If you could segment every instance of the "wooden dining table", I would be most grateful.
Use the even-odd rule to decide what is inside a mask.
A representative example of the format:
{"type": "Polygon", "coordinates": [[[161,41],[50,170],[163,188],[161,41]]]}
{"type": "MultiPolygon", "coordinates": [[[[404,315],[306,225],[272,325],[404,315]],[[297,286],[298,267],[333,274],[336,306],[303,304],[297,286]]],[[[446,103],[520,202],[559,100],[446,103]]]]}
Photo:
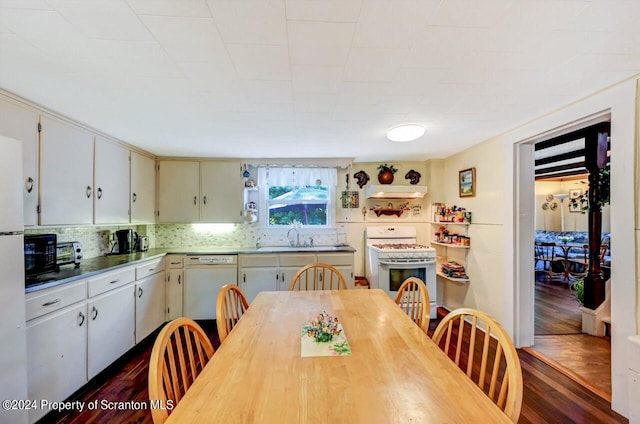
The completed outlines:
{"type": "Polygon", "coordinates": [[[382,290],[353,290],[330,291],[261,292],[169,416],[167,423],[386,423],[510,423],[507,417],[382,290]],[[351,350],[351,355],[306,357],[301,356],[302,326],[321,311],[338,317],[351,350]]]}

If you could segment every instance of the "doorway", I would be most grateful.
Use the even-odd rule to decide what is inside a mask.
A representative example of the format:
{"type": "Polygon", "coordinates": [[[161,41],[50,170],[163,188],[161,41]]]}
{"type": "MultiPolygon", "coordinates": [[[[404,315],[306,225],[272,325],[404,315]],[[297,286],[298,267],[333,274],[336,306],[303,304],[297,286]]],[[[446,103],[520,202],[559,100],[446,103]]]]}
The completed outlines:
{"type": "MultiPolygon", "coordinates": [[[[597,126],[593,125],[536,141],[534,145],[534,221],[535,258],[533,283],[534,289],[534,336],[533,345],[528,351],[611,402],[611,346],[609,337],[597,337],[582,333],[582,311],[573,284],[585,277],[588,269],[588,254],[590,225],[587,212],[588,206],[583,199],[588,199],[589,174],[586,168],[585,153],[589,145],[585,139],[589,131],[596,131],[597,126]],[[539,255],[543,248],[545,253],[544,258],[539,255]],[[589,360],[585,361],[587,351],[589,360]]],[[[609,205],[603,208],[602,230],[598,237],[610,240],[610,222],[609,205]]],[[[606,170],[610,169],[609,160],[606,160],[606,170]]],[[[611,152],[608,142],[607,153],[611,152]]]]}

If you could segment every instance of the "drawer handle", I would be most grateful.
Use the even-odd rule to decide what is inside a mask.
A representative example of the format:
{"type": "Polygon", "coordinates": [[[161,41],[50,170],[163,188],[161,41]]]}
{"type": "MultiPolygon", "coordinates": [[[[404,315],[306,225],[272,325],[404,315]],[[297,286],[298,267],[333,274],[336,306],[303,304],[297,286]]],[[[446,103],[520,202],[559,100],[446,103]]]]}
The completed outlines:
{"type": "Polygon", "coordinates": [[[109,285],[110,284],[114,284],[119,282],[121,280],[117,279],[116,280],[110,281],[109,285]]]}
{"type": "Polygon", "coordinates": [[[96,307],[94,305],[92,308],[92,320],[95,320],[96,319],[98,315],[98,311],[96,307]]]}
{"type": "Polygon", "coordinates": [[[151,269],[150,267],[149,272],[152,272],[156,270],[158,268],[154,267],[152,268],[151,269]]]}
{"type": "Polygon", "coordinates": [[[141,298],[143,293],[143,289],[142,288],[138,288],[138,297],[141,298]]]}
{"type": "Polygon", "coordinates": [[[171,265],[178,265],[181,263],[179,262],[170,262],[171,265]]]}
{"type": "Polygon", "coordinates": [[[27,192],[30,193],[32,192],[34,185],[34,180],[32,177],[28,177],[26,180],[25,187],[27,192]]]}
{"type": "Polygon", "coordinates": [[[79,320],[80,318],[80,323],[79,321],[78,326],[82,326],[84,324],[85,320],[85,315],[81,312],[79,312],[78,317],[79,320]]]}
{"type": "Polygon", "coordinates": [[[50,306],[60,302],[62,300],[59,298],[55,299],[55,300],[44,303],[42,306],[50,306]]]}

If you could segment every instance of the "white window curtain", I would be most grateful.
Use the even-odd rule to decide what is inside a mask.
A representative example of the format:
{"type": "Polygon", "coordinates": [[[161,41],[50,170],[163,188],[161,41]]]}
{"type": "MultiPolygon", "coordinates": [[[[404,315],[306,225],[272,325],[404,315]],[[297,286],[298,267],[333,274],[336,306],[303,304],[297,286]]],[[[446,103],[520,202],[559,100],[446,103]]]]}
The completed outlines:
{"type": "Polygon", "coordinates": [[[258,170],[258,184],[268,186],[305,186],[324,185],[334,187],[337,185],[337,168],[320,168],[298,167],[260,167],[258,170]]]}

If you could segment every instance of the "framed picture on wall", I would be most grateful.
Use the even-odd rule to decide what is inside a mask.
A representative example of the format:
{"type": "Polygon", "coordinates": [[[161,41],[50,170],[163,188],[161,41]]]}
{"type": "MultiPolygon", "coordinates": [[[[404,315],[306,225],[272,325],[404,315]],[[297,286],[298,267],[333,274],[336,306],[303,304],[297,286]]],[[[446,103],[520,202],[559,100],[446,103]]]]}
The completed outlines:
{"type": "Polygon", "coordinates": [[[571,189],[573,190],[569,190],[569,198],[571,199],[575,199],[579,198],[582,194],[582,190],[578,189],[571,189]]]}
{"type": "Polygon", "coordinates": [[[475,168],[471,168],[459,171],[459,197],[470,197],[475,196],[475,182],[476,184],[475,168]]]}
{"type": "Polygon", "coordinates": [[[581,203],[579,202],[570,202],[568,206],[569,208],[569,212],[574,213],[580,213],[582,212],[581,207],[581,203]]]}

